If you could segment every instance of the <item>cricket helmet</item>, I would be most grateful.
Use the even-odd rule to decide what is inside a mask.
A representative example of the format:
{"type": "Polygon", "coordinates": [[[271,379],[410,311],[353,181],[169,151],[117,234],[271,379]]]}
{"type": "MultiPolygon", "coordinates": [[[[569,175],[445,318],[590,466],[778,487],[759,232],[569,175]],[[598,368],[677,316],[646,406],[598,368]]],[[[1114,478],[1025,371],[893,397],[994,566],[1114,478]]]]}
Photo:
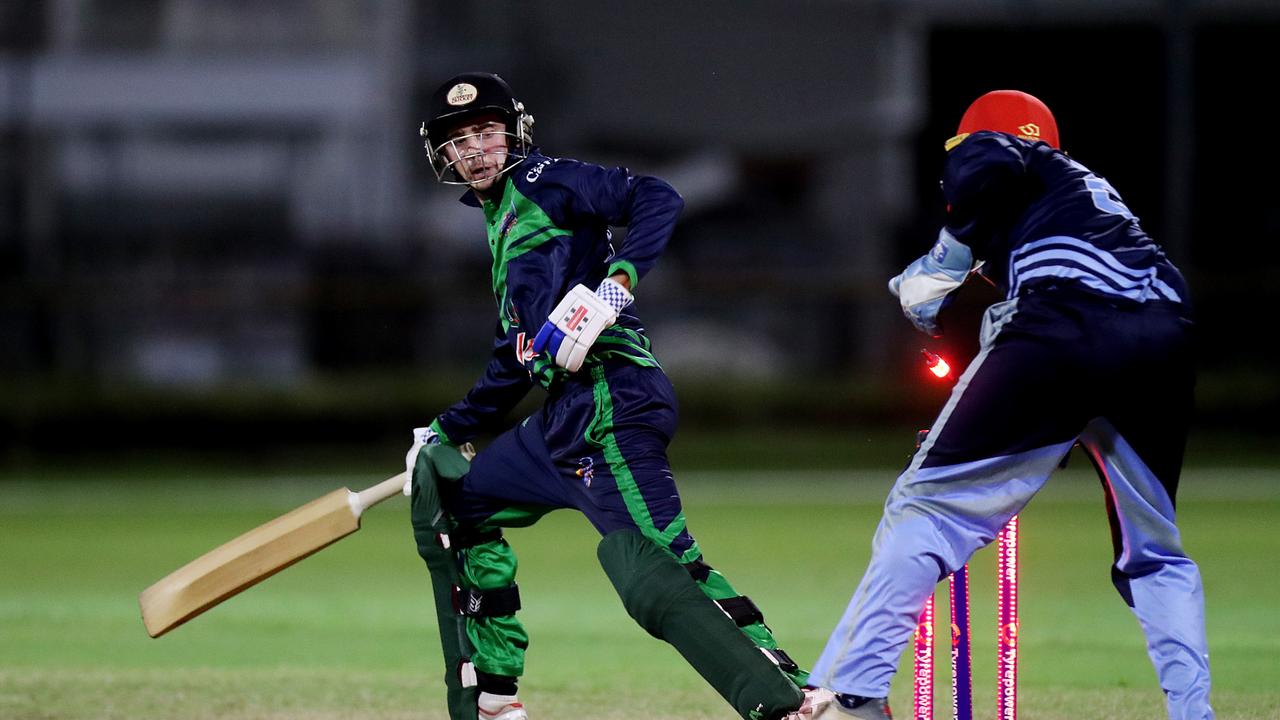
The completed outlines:
{"type": "Polygon", "coordinates": [[[479,115],[493,112],[503,118],[506,128],[502,134],[508,136],[507,160],[503,174],[526,158],[532,142],[531,130],[535,119],[526,112],[523,103],[518,100],[505,80],[493,73],[467,72],[456,76],[445,82],[433,93],[428,104],[429,118],[420,126],[420,134],[425,140],[424,146],[439,180],[447,184],[467,184],[452,170],[460,154],[455,153],[452,162],[444,151],[445,147],[464,138],[448,138],[448,131],[459,123],[479,115]]]}
{"type": "Polygon", "coordinates": [[[1025,140],[1042,141],[1055,148],[1060,148],[1056,122],[1049,108],[1039,99],[1027,93],[1015,90],[995,90],[982,95],[969,106],[961,119],[956,135],[946,142],[946,149],[951,150],[973,132],[985,130],[1006,133],[1025,140]]]}

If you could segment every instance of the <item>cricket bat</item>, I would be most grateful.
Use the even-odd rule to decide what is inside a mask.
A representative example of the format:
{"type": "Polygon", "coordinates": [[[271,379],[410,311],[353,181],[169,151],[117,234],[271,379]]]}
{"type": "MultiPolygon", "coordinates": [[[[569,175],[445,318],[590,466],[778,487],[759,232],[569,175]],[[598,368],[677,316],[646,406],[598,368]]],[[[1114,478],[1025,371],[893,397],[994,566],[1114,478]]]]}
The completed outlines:
{"type": "Polygon", "coordinates": [[[229,598],[358,530],[362,511],[401,492],[408,473],[402,473],[360,492],[341,488],[266,523],[203,555],[158,581],[140,594],[139,602],[145,628],[152,638],[158,637],[229,598]]]}

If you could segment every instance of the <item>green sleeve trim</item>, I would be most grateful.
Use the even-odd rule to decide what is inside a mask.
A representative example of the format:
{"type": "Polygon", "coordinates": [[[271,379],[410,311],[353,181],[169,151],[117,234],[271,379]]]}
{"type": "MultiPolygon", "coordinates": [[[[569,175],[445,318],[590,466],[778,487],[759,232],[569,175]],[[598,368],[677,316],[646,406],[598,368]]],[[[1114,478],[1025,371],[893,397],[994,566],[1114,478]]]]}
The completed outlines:
{"type": "Polygon", "coordinates": [[[453,441],[443,429],[438,418],[436,418],[431,423],[429,427],[438,435],[442,443],[448,445],[456,445],[457,443],[453,441]]]}
{"type": "Polygon", "coordinates": [[[639,280],[635,266],[630,261],[624,260],[617,260],[610,265],[606,273],[606,277],[610,277],[620,271],[625,272],[629,279],[630,285],[630,290],[634,292],[639,280]]]}

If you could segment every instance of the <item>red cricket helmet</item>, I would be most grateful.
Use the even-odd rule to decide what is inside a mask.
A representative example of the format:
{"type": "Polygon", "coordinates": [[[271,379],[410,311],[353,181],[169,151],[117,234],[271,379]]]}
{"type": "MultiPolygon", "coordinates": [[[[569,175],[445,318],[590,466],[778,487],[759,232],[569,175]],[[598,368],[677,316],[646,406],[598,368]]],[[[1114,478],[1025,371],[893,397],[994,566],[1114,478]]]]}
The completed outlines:
{"type": "Polygon", "coordinates": [[[1025,140],[1045,142],[1056,149],[1060,149],[1057,126],[1053,114],[1041,100],[1027,93],[1015,90],[995,90],[982,95],[971,104],[962,117],[956,136],[947,141],[946,147],[949,151],[971,133],[984,130],[1006,133],[1025,140]]]}

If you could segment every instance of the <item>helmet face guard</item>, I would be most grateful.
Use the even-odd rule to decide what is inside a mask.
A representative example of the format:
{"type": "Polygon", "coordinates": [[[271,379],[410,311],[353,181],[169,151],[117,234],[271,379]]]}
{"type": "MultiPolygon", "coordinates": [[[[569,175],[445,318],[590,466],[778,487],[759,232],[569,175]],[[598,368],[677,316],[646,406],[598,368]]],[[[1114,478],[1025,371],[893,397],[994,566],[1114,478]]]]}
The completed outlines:
{"type": "Polygon", "coordinates": [[[483,154],[497,154],[492,150],[476,149],[465,141],[480,136],[504,135],[507,141],[501,170],[493,178],[501,177],[526,158],[532,145],[533,117],[526,112],[523,103],[516,99],[507,83],[496,75],[488,73],[464,73],[443,84],[432,96],[429,107],[430,119],[422,123],[419,134],[424,138],[424,146],[438,180],[444,184],[470,185],[457,170],[461,162],[483,154]],[[450,137],[448,131],[466,121],[486,113],[500,116],[506,125],[503,131],[490,131],[450,137]]]}
{"type": "MultiPolygon", "coordinates": [[[[502,169],[493,177],[499,177],[526,159],[531,143],[531,136],[527,130],[523,132],[512,132],[508,130],[472,133],[450,137],[442,133],[440,138],[435,138],[423,122],[419,134],[425,139],[424,146],[438,181],[451,185],[470,185],[457,170],[457,165],[478,155],[495,154],[491,149],[468,147],[470,139],[485,136],[502,135],[508,140],[501,151],[505,156],[502,169]]],[[[532,124],[532,117],[522,113],[515,122],[532,124]]]]}

